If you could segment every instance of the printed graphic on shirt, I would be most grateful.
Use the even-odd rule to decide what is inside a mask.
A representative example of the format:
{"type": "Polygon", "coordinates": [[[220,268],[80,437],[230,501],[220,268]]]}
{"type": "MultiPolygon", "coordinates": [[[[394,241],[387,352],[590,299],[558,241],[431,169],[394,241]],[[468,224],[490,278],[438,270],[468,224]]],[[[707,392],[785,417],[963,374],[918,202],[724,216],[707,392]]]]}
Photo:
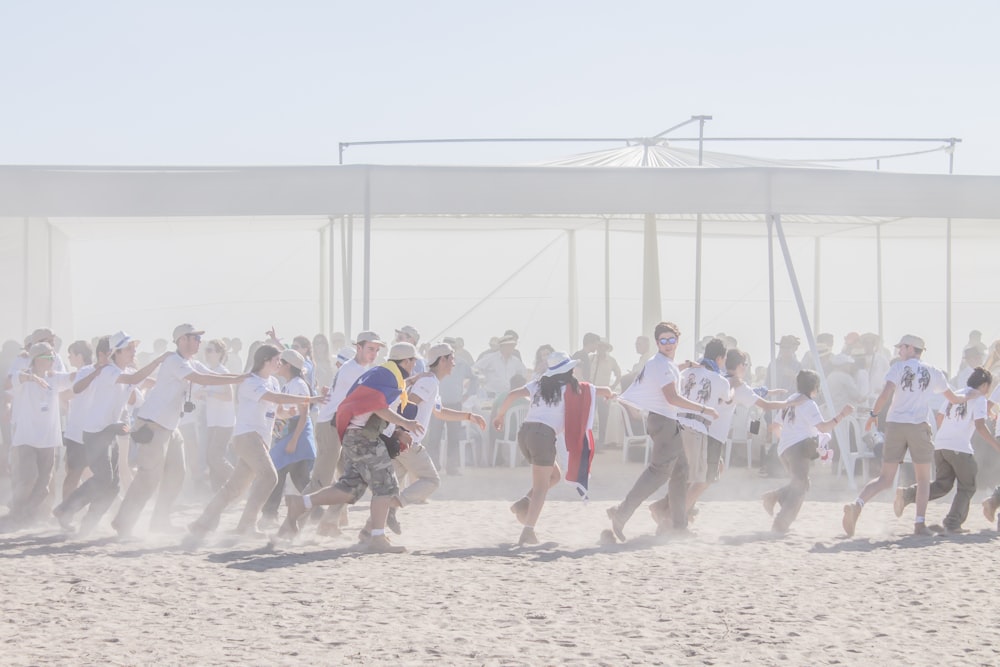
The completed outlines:
{"type": "Polygon", "coordinates": [[[682,395],[686,398],[701,403],[705,403],[711,398],[712,392],[711,380],[707,378],[701,378],[700,384],[695,376],[692,374],[686,377],[682,390],[682,395]],[[697,384],[699,386],[696,395],[692,399],[692,392],[697,384]]]}
{"type": "Polygon", "coordinates": [[[912,392],[917,390],[922,391],[926,391],[930,384],[931,377],[928,369],[923,366],[918,366],[916,373],[911,367],[906,367],[903,372],[900,385],[901,389],[912,392]],[[914,379],[917,379],[918,389],[914,389],[914,379]]]}
{"type": "Polygon", "coordinates": [[[787,424],[794,423],[795,419],[795,406],[791,405],[782,409],[781,414],[781,419],[782,423],[787,424]]]}
{"type": "Polygon", "coordinates": [[[945,417],[948,419],[962,420],[966,417],[968,409],[968,403],[953,404],[949,403],[948,404],[945,410],[945,417]]]}

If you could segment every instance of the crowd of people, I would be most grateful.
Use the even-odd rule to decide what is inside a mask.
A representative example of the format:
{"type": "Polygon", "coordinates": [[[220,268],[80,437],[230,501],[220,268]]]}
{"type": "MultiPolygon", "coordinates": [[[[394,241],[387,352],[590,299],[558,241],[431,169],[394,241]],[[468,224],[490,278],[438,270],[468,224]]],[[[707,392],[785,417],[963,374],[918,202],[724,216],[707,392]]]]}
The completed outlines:
{"type": "MultiPolygon", "coordinates": [[[[346,507],[372,492],[368,519],[358,535],[369,552],[403,552],[385,532],[401,533],[399,510],[425,502],[441,485],[439,469],[457,476],[461,441],[478,440],[485,452],[515,406],[524,406],[516,435],[519,452],[531,468],[529,489],[510,509],[522,526],[519,545],[538,543],[536,529],[550,488],[565,479],[586,496],[594,452],[613,443],[609,406],[616,400],[651,440],[648,463],[624,499],[606,511],[612,526],[601,534],[604,541],[624,541],[626,524],[641,504],[666,484],[666,494],[648,506],[661,534],[684,534],[697,511],[696,501],[723,471],[723,451],[738,409],[757,408],[769,416],[772,456],[782,464],[789,481],[761,498],[776,533],[789,531],[809,490],[811,462],[824,455],[839,424],[857,410],[869,413],[864,429],[884,433],[880,471],[844,509],[842,528],[852,536],[865,504],[893,485],[900,464],[912,460],[915,484],[897,488],[893,506],[898,517],[915,504],[914,534],[932,534],[925,519],[928,501],[958,489],[941,531],[962,532],[976,488],[975,435],[999,452],[1000,446],[987,422],[1000,393],[993,370],[1000,371],[1000,341],[987,348],[973,331],[955,379],[922,361],[924,340],[904,335],[889,354],[875,334],[848,334],[838,352],[829,333],[816,336],[817,355],[798,356],[799,338],[782,336],[773,363],[752,373],[749,356],[725,333],[698,341],[696,361],[676,362],[682,332],[675,323],[663,322],[635,341],[636,362],[624,373],[607,340],[589,332],[573,355],[544,344],[526,364],[512,329],[491,340],[489,349],[473,358],[460,337],[422,343],[416,327],[401,326],[389,342],[373,331],[359,332],[349,344],[344,335],[280,338],[274,328],[249,348],[244,362],[239,339],[210,338],[191,324],[180,324],[147,355],[125,331],[68,345],[65,364],[56,335],[47,328],[33,331],[7,361],[0,477],[10,480],[9,513],[0,519],[0,530],[15,530],[52,519],[68,532],[89,535],[118,503],[109,525],[121,536],[129,536],[153,497],[150,531],[183,532],[199,541],[217,529],[224,509],[246,497],[235,532],[250,538],[291,539],[311,520],[321,536],[339,536],[347,522],[346,507]],[[204,512],[186,528],[172,524],[173,509],[185,488],[204,503],[204,512]],[[51,483],[58,469],[64,476],[57,490],[51,483]]],[[[983,501],[983,514],[993,522],[1000,504],[1000,487],[983,501]]]]}

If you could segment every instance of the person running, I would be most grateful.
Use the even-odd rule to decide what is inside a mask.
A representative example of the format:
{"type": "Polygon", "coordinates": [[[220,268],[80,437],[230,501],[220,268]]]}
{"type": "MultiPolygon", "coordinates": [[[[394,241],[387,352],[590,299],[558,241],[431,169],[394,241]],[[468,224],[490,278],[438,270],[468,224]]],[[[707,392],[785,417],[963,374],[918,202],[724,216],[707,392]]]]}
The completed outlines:
{"type": "Polygon", "coordinates": [[[616,397],[609,387],[595,387],[574,377],[573,371],[582,360],[571,358],[567,352],[554,351],[546,358],[547,367],[540,378],[510,392],[501,404],[493,421],[494,429],[503,430],[505,414],[518,399],[529,399],[529,407],[517,435],[519,450],[532,467],[532,486],[527,494],[510,507],[523,526],[518,545],[538,544],[535,527],[549,490],[562,479],[562,472],[556,460],[557,453],[556,440],[558,435],[569,430],[567,425],[568,415],[575,414],[569,407],[575,397],[585,395],[586,409],[576,411],[577,422],[582,415],[583,427],[576,423],[578,434],[590,430],[597,396],[609,399],[616,397]]]}
{"type": "Polygon", "coordinates": [[[222,511],[249,489],[247,501],[236,529],[237,534],[247,537],[264,537],[257,529],[258,515],[277,484],[278,476],[268,449],[270,445],[278,406],[297,405],[303,413],[307,413],[310,404],[321,400],[321,396],[303,396],[282,393],[276,376],[281,360],[282,351],[272,344],[264,344],[256,350],[250,375],[241,383],[238,390],[238,404],[232,446],[238,460],[231,477],[209,502],[201,516],[188,526],[190,533],[200,539],[217,528],[222,511]]]}
{"type": "Polygon", "coordinates": [[[396,410],[397,406],[405,409],[408,404],[405,380],[412,372],[417,360],[417,350],[412,343],[398,342],[390,348],[387,362],[365,372],[354,384],[337,410],[336,421],[338,433],[341,437],[344,472],[336,484],[304,496],[286,495],[287,516],[278,536],[290,537],[298,532],[298,518],[315,506],[352,504],[358,501],[370,486],[373,495],[370,507],[370,538],[367,544],[368,551],[375,553],[403,553],[405,548],[391,543],[384,533],[389,508],[401,506],[398,499],[399,489],[392,462],[393,453],[388,448],[393,441],[384,441],[381,436],[390,423],[420,437],[425,429],[417,421],[405,418],[396,410]]]}
{"type": "MultiPolygon", "coordinates": [[[[233,385],[216,385],[204,387],[201,393],[204,401],[207,432],[205,456],[210,484],[213,492],[218,492],[232,474],[233,468],[227,458],[228,447],[231,439],[235,420],[235,396],[233,385]]],[[[221,375],[230,374],[227,367],[228,353],[227,347],[221,339],[213,339],[207,343],[204,354],[207,368],[213,373],[221,375]]]]}
{"type": "MultiPolygon", "coordinates": [[[[277,483],[263,507],[263,521],[267,526],[277,525],[278,511],[284,492],[286,481],[290,479],[298,493],[304,493],[308,486],[313,465],[316,458],[316,442],[312,420],[308,412],[300,412],[293,407],[289,419],[281,421],[275,431],[277,436],[270,450],[270,457],[277,471],[277,483]]],[[[307,360],[293,348],[281,352],[277,375],[282,383],[281,393],[309,398],[314,394],[303,376],[307,360]]]]}
{"type": "Polygon", "coordinates": [[[943,372],[938,369],[921,362],[920,358],[925,348],[924,340],[914,335],[904,335],[896,346],[899,360],[890,367],[884,388],[876,400],[865,426],[866,432],[875,425],[879,414],[888,403],[882,468],[879,475],[864,487],[855,502],[844,506],[842,525],[848,536],[854,535],[857,522],[865,504],[881,492],[891,488],[898,468],[909,449],[916,479],[914,535],[932,535],[925,523],[925,514],[930,492],[931,463],[934,455],[930,426],[927,422],[930,402],[935,394],[943,394],[950,403],[964,403],[976,396],[973,391],[959,396],[951,389],[943,372]]]}
{"type": "MultiPolygon", "coordinates": [[[[678,415],[678,421],[683,429],[682,438],[689,471],[689,481],[686,510],[690,521],[693,517],[693,509],[697,500],[710,485],[718,479],[723,447],[722,441],[712,437],[712,427],[716,420],[697,413],[682,411],[678,415]]],[[[731,400],[732,388],[719,369],[724,364],[727,351],[722,339],[712,338],[705,345],[703,358],[699,363],[687,362],[681,373],[680,385],[682,397],[713,407],[721,414],[723,404],[731,400]]],[[[665,530],[670,524],[669,495],[661,500],[650,504],[650,512],[660,528],[665,530]]]]}
{"type": "Polygon", "coordinates": [[[10,454],[12,494],[9,514],[5,517],[4,528],[15,529],[31,524],[40,517],[42,504],[48,496],[53,472],[56,450],[62,443],[60,428],[60,392],[69,390],[75,374],[53,370],[55,357],[53,347],[47,342],[33,343],[28,350],[26,365],[9,376],[12,394],[12,438],[10,454]]]}
{"type": "Polygon", "coordinates": [[[168,354],[155,358],[138,372],[133,368],[138,342],[120,330],[108,339],[109,363],[98,366],[86,374],[79,373],[72,390],[78,395],[91,394],[81,426],[83,444],[86,454],[86,463],[93,475],[52,511],[64,530],[71,531],[73,518],[77,511],[89,506],[87,514],[81,524],[80,533],[85,535],[91,532],[117,497],[120,489],[118,436],[128,432],[127,424],[121,418],[128,403],[134,401],[137,386],[150,376],[168,354]]]}
{"type": "Polygon", "coordinates": [[[797,392],[788,399],[791,404],[781,410],[779,420],[781,433],[778,444],[778,455],[791,476],[790,482],[781,488],[765,493],[761,499],[766,512],[773,517],[775,505],[780,505],[780,510],[772,525],[772,532],[786,533],[798,514],[806,493],[810,489],[809,469],[813,460],[819,457],[820,434],[829,434],[838,423],[854,411],[851,405],[845,405],[836,416],[825,421],[815,400],[819,387],[819,375],[813,370],[800,370],[796,377],[797,392]],[[801,396],[805,402],[798,401],[801,396]]]}
{"type": "Polygon", "coordinates": [[[111,526],[122,536],[130,535],[144,507],[154,493],[159,492],[150,527],[159,532],[177,532],[170,520],[170,512],[183,484],[184,474],[184,443],[178,428],[181,416],[195,407],[187,399],[190,383],[212,386],[240,383],[245,378],[241,375],[217,375],[196,370],[192,358],[198,351],[203,333],[189,324],[181,324],[174,329],[173,334],[176,349],[163,360],[157,372],[156,383],[148,392],[143,403],[136,412],[137,427],[131,434],[137,446],[136,461],[137,470],[111,526]]]}
{"type": "Polygon", "coordinates": [[[615,539],[625,541],[624,527],[638,506],[663,485],[669,482],[668,493],[674,531],[687,531],[687,501],[688,467],[683,446],[682,429],[677,420],[679,409],[713,419],[718,417],[718,413],[713,407],[684,398],[679,389],[680,372],[674,358],[681,334],[678,326],[670,322],[661,322],[655,327],[654,334],[658,352],[645,365],[630,387],[618,399],[640,410],[648,411],[646,430],[653,444],[649,463],[621,504],[607,509],[615,539]]]}
{"type": "MultiPolygon", "coordinates": [[[[955,405],[948,403],[942,412],[936,414],[938,430],[934,439],[934,456],[935,480],[930,484],[929,499],[933,500],[948,494],[957,483],[957,489],[949,511],[942,522],[943,531],[948,534],[967,532],[962,526],[968,515],[971,500],[976,490],[976,477],[978,469],[972,443],[972,434],[977,433],[993,447],[1000,452],[1000,444],[985,424],[988,412],[986,395],[992,382],[992,374],[981,367],[975,367],[969,376],[964,387],[955,393],[965,396],[975,392],[974,396],[966,403],[955,405]]],[[[894,511],[897,517],[901,517],[906,506],[916,501],[917,485],[897,488],[894,504],[894,511]]]]}
{"type": "MultiPolygon", "coordinates": [[[[472,422],[482,430],[486,430],[486,422],[480,415],[443,407],[439,393],[440,382],[452,372],[456,364],[452,347],[445,343],[439,343],[429,348],[425,360],[430,371],[415,381],[408,391],[410,408],[404,412],[404,416],[411,418],[422,426],[425,434],[429,431],[432,416],[444,422],[472,422]]],[[[405,447],[393,460],[397,479],[407,478],[410,482],[398,495],[400,507],[423,503],[440,487],[440,477],[430,454],[422,443],[424,436],[403,432],[399,437],[405,447]]],[[[391,507],[387,517],[387,527],[397,534],[401,534],[401,527],[396,516],[396,507],[391,507]]]]}
{"type": "MultiPolygon", "coordinates": [[[[332,484],[336,479],[342,450],[341,441],[334,422],[337,409],[355,383],[374,363],[381,348],[386,345],[374,331],[364,331],[357,334],[353,357],[349,357],[346,349],[338,352],[338,360],[341,364],[329,389],[328,400],[319,407],[316,419],[316,436],[317,454],[312,470],[308,492],[315,492],[332,484]]],[[[331,507],[324,512],[324,507],[316,506],[311,517],[319,522],[317,533],[324,536],[333,537],[341,534],[340,526],[344,508],[340,506],[331,507]]]]}
{"type": "MultiPolygon", "coordinates": [[[[61,497],[64,501],[74,491],[78,488],[83,473],[87,467],[87,457],[83,442],[82,421],[88,410],[90,395],[72,393],[68,398],[63,435],[63,442],[65,449],[65,472],[61,497]]],[[[70,344],[68,348],[70,364],[76,371],[78,377],[84,377],[94,371],[94,350],[88,341],[79,340],[70,344]]],[[[107,364],[108,338],[104,337],[98,343],[98,365],[107,364]]]]}

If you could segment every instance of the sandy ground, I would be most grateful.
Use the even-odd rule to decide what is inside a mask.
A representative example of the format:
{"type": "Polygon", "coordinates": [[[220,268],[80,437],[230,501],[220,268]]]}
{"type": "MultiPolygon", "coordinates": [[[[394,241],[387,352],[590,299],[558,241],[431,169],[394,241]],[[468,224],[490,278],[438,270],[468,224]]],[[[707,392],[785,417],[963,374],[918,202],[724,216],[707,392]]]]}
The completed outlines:
{"type": "MultiPolygon", "coordinates": [[[[297,544],[272,547],[260,542],[239,542],[223,532],[236,524],[236,508],[223,517],[222,531],[201,547],[185,547],[179,537],[149,536],[128,542],[115,541],[108,527],[85,541],[64,536],[49,527],[0,536],[0,588],[3,592],[0,661],[6,665],[106,663],[116,665],[306,664],[615,665],[638,664],[840,664],[1000,664],[991,631],[996,586],[991,576],[998,536],[974,504],[967,536],[911,538],[912,507],[901,520],[893,517],[888,493],[865,509],[855,538],[847,539],[840,528],[841,503],[853,497],[843,480],[818,470],[813,491],[790,535],[779,537],[767,532],[771,522],[755,498],[776,483],[737,467],[705,496],[692,539],[656,541],[648,513],[642,508],[627,526],[627,544],[599,546],[607,507],[621,498],[641,470],[612,451],[595,461],[594,500],[584,505],[567,486],[556,489],[536,529],[544,544],[526,549],[513,546],[520,529],[507,508],[527,484],[528,469],[470,469],[461,477],[447,478],[431,503],[402,511],[403,535],[393,539],[411,549],[404,555],[368,555],[357,550],[351,537],[320,539],[308,527],[297,544]]],[[[939,523],[948,506],[942,500],[931,505],[928,520],[939,523]]],[[[201,508],[192,504],[178,513],[177,523],[191,521],[201,508]]],[[[363,503],[349,513],[355,529],[362,524],[367,506],[363,503]]]]}

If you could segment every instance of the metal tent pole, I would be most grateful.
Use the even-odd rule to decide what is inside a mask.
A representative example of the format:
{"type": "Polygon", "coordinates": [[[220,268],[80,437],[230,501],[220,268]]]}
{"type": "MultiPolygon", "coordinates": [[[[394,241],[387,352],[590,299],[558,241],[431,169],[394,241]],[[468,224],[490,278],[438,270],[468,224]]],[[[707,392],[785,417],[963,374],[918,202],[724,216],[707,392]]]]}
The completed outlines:
{"type": "Polygon", "coordinates": [[[366,169],[365,186],[364,221],[363,258],[364,262],[363,285],[363,330],[370,330],[371,268],[371,203],[370,170],[366,169]]]}
{"type": "Polygon", "coordinates": [[[610,312],[611,304],[611,288],[610,259],[610,219],[605,218],[605,258],[605,302],[604,307],[605,313],[605,336],[610,342],[611,332],[611,316],[610,312]]]}
{"type": "Polygon", "coordinates": [[[881,346],[884,342],[884,321],[883,314],[884,308],[882,256],[882,247],[881,224],[876,226],[876,248],[877,254],[876,258],[877,306],[877,314],[878,334],[881,346]]]}
{"type": "Polygon", "coordinates": [[[702,214],[698,214],[696,225],[696,240],[695,295],[694,332],[694,347],[697,353],[697,348],[698,344],[701,339],[701,319],[702,279],[703,228],[702,214]]]}
{"type": "Polygon", "coordinates": [[[820,330],[821,290],[821,240],[818,236],[814,241],[814,314],[813,316],[815,329],[820,330]]]}
{"type": "Polygon", "coordinates": [[[651,335],[657,323],[661,320],[662,304],[660,297],[660,285],[658,251],[657,224],[656,216],[652,214],[646,214],[644,223],[643,250],[643,296],[642,329],[645,335],[651,335]]]}
{"type": "Polygon", "coordinates": [[[353,216],[348,216],[341,221],[341,242],[343,298],[345,336],[349,342],[353,337],[352,332],[353,281],[353,216]]]}
{"type": "Polygon", "coordinates": [[[773,242],[773,221],[772,216],[768,214],[767,219],[768,258],[769,315],[770,333],[770,343],[769,352],[771,373],[768,379],[768,386],[773,389],[777,385],[776,368],[776,319],[773,242]]]}
{"type": "Polygon", "coordinates": [[[792,289],[803,327],[820,381],[827,408],[832,416],[835,412],[825,373],[818,354],[813,330],[811,326],[800,286],[782,226],[780,214],[776,214],[772,216],[792,289]]]}
{"type": "Polygon", "coordinates": [[[570,349],[578,342],[579,321],[579,304],[577,274],[577,260],[576,231],[571,229],[567,231],[568,259],[568,328],[570,349]]]}

